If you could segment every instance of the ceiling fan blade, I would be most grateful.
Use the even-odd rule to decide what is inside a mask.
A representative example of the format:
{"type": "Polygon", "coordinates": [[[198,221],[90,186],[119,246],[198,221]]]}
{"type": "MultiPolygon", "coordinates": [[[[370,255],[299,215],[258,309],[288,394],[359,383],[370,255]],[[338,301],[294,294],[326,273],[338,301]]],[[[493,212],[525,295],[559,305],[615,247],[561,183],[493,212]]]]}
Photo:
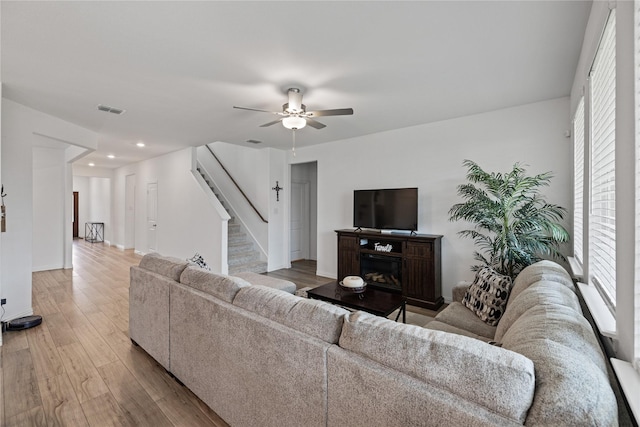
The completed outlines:
{"type": "Polygon", "coordinates": [[[233,106],[233,108],[238,109],[253,111],[270,113],[271,114],[275,114],[280,115],[283,113],[279,112],[275,112],[266,110],[258,109],[243,107],[233,106]]]}
{"type": "Polygon", "coordinates": [[[266,123],[260,126],[261,127],[266,127],[271,126],[280,122],[284,119],[282,118],[275,120],[271,122],[266,123]]]}
{"type": "Polygon", "coordinates": [[[331,116],[344,115],[353,115],[354,112],[352,108],[345,108],[341,109],[322,110],[314,111],[310,111],[306,114],[311,117],[331,116]]]}
{"type": "Polygon", "coordinates": [[[308,125],[316,129],[321,129],[327,126],[324,124],[312,119],[308,117],[305,118],[305,119],[308,125]]]}

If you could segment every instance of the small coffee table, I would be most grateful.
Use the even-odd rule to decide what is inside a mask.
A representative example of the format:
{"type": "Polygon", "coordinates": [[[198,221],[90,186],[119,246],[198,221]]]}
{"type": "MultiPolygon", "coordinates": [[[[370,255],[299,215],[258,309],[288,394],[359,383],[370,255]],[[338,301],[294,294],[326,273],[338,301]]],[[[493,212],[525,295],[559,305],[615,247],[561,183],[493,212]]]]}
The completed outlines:
{"type": "Polygon", "coordinates": [[[321,300],[356,310],[361,310],[376,315],[386,317],[394,311],[400,309],[395,320],[397,321],[402,312],[402,322],[406,324],[406,299],[399,293],[395,293],[378,289],[368,286],[363,293],[354,293],[348,290],[343,289],[337,281],[308,290],[307,294],[309,298],[321,300]]]}

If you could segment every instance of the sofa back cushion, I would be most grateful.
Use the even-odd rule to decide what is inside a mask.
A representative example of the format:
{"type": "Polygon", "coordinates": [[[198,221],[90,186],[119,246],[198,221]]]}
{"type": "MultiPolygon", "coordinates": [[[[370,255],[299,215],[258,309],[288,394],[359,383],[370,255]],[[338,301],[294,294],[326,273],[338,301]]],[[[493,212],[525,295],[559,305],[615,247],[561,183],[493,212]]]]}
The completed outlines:
{"type": "Polygon", "coordinates": [[[152,253],[144,255],[140,262],[139,267],[148,270],[166,277],[175,281],[180,281],[180,276],[188,264],[187,262],[176,258],[163,256],[156,253],[152,253]]]}
{"type": "Polygon", "coordinates": [[[536,387],[535,399],[529,411],[526,421],[527,425],[567,425],[608,426],[617,425],[617,403],[608,378],[604,359],[597,341],[590,325],[582,315],[570,307],[559,305],[538,305],[523,313],[506,332],[502,340],[502,347],[519,353],[532,360],[535,365],[536,387]]]}
{"type": "Polygon", "coordinates": [[[519,294],[532,284],[541,280],[555,281],[564,285],[575,292],[575,287],[571,278],[565,269],[555,262],[547,260],[543,260],[528,266],[520,272],[516,278],[515,278],[507,306],[512,301],[516,299],[519,294]]]}
{"type": "Polygon", "coordinates": [[[354,352],[379,363],[436,386],[522,424],[533,400],[535,387],[533,362],[522,355],[468,337],[397,323],[387,319],[361,312],[355,312],[346,317],[339,343],[340,347],[354,352]]]}
{"type": "Polygon", "coordinates": [[[337,343],[341,333],[343,322],[343,317],[349,313],[347,310],[322,301],[301,298],[279,290],[258,285],[254,285],[250,287],[241,289],[233,300],[233,304],[299,331],[333,344],[337,343]]]}
{"type": "Polygon", "coordinates": [[[225,301],[231,303],[240,289],[251,285],[243,279],[236,277],[218,274],[207,271],[195,266],[190,266],[185,269],[180,277],[180,282],[185,285],[189,286],[216,297],[225,301]]]}
{"type": "Polygon", "coordinates": [[[494,340],[499,342],[507,331],[519,317],[531,308],[540,305],[559,305],[568,307],[576,311],[576,313],[582,313],[577,295],[571,289],[556,281],[542,280],[534,283],[524,290],[514,299],[510,300],[505,312],[496,329],[494,340]]]}

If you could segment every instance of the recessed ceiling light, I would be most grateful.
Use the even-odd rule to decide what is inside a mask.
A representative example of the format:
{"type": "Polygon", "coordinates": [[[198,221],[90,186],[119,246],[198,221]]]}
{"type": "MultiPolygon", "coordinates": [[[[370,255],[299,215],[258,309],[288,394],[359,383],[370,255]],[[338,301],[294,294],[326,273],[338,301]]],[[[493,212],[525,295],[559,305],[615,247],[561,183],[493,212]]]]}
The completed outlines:
{"type": "Polygon", "coordinates": [[[88,164],[90,167],[94,167],[96,165],[94,163],[90,163],[88,164]]]}
{"type": "Polygon", "coordinates": [[[112,154],[110,154],[106,156],[110,159],[114,159],[116,157],[112,154]]]}
{"type": "Polygon", "coordinates": [[[136,145],[139,147],[144,147],[145,145],[146,144],[142,142],[138,142],[136,145]]]}

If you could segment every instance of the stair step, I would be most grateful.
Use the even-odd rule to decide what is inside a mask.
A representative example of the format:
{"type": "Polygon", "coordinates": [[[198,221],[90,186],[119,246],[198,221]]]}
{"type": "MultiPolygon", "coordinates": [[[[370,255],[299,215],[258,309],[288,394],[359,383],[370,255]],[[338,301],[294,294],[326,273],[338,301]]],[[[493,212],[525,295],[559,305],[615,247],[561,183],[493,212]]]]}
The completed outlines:
{"type": "Polygon", "coordinates": [[[228,259],[228,263],[229,267],[252,263],[259,260],[258,252],[253,251],[248,251],[244,252],[229,254],[228,259]]]}
{"type": "Polygon", "coordinates": [[[267,263],[262,261],[254,262],[237,266],[229,266],[229,274],[231,275],[236,274],[242,272],[247,272],[262,273],[267,272],[267,263]]]}
{"type": "Polygon", "coordinates": [[[242,232],[237,232],[239,233],[228,233],[228,242],[231,243],[238,243],[242,242],[247,241],[247,236],[246,234],[242,232]]]}
{"type": "Polygon", "coordinates": [[[253,250],[253,244],[249,241],[245,241],[243,242],[229,243],[228,246],[228,254],[230,255],[234,253],[246,252],[249,251],[253,250]]]}
{"type": "Polygon", "coordinates": [[[241,225],[236,223],[232,223],[234,224],[228,224],[228,232],[231,233],[236,233],[241,232],[241,225]]]}

